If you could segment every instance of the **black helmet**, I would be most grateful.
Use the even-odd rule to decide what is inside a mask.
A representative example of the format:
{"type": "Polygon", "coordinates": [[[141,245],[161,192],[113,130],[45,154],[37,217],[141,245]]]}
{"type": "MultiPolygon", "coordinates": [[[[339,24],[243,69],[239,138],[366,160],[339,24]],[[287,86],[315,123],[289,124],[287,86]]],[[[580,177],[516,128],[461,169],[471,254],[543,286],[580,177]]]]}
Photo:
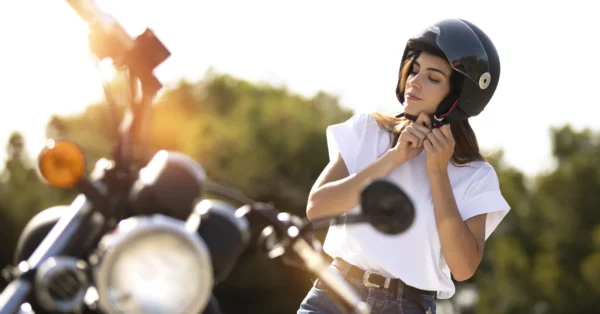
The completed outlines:
{"type": "MultiPolygon", "coordinates": [[[[406,46],[401,62],[401,68],[408,56],[416,51],[425,51],[444,56],[459,76],[459,85],[454,93],[450,93],[440,104],[435,115],[436,120],[446,122],[466,119],[481,113],[492,97],[496,89],[500,75],[500,63],[498,54],[495,47],[489,37],[479,28],[470,22],[460,19],[447,19],[434,24],[418,35],[409,39],[406,46]]],[[[396,91],[397,98],[403,105],[404,101],[404,86],[400,87],[400,73],[396,91]]]]}

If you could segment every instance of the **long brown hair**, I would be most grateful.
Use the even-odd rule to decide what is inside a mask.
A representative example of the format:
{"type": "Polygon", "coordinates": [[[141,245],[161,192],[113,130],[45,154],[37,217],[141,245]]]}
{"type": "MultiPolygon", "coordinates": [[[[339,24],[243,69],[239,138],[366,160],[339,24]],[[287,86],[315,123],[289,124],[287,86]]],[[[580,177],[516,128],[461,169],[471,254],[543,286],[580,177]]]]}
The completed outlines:
{"type": "MultiPolygon", "coordinates": [[[[454,152],[451,161],[454,165],[461,165],[476,161],[485,161],[485,158],[481,155],[477,139],[475,134],[469,123],[468,119],[455,121],[450,122],[451,131],[455,140],[454,152]]],[[[373,113],[372,115],[376,120],[379,126],[390,133],[390,146],[394,147],[397,143],[400,134],[409,124],[410,120],[402,116],[400,117],[385,115],[378,113],[373,113]]],[[[404,93],[405,86],[407,78],[411,69],[412,63],[417,57],[418,52],[407,59],[401,66],[400,79],[400,93],[404,93]]],[[[450,80],[451,87],[457,85],[452,83],[456,78],[457,73],[453,70],[450,80]]]]}

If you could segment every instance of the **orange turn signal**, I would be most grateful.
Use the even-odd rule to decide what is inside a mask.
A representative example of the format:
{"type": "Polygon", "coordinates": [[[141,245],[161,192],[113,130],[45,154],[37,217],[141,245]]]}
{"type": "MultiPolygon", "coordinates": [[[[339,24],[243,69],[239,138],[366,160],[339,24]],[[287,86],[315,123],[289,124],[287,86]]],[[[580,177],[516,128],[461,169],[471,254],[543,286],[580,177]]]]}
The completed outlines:
{"type": "Polygon", "coordinates": [[[43,178],[51,185],[55,187],[65,188],[75,186],[81,180],[84,175],[85,169],[85,157],[79,146],[72,142],[68,141],[58,141],[50,139],[47,143],[38,158],[38,164],[39,170],[43,178]]]}

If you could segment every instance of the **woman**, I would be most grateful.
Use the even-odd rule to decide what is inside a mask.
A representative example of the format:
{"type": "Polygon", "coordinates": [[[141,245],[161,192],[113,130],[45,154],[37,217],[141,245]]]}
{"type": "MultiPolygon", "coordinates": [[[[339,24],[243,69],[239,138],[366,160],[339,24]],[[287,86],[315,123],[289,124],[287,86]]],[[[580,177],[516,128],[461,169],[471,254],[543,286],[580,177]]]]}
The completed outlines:
{"type": "MultiPolygon", "coordinates": [[[[414,202],[416,214],[413,225],[401,235],[385,236],[368,225],[339,225],[330,227],[323,248],[334,260],[330,267],[346,279],[372,308],[373,313],[436,313],[436,298],[446,299],[453,296],[455,289],[452,279],[463,281],[473,276],[483,256],[484,243],[510,209],[501,193],[496,172],[481,156],[475,135],[467,119],[479,114],[489,102],[498,84],[500,69],[499,59],[493,43],[476,25],[460,19],[448,19],[435,24],[419,35],[409,40],[402,58],[396,92],[398,99],[406,107],[399,116],[357,114],[345,122],[327,128],[330,161],[314,185],[308,200],[307,217],[312,220],[328,216],[360,212],[359,196],[361,190],[369,181],[383,178],[400,186],[414,202]]],[[[332,302],[326,286],[317,280],[302,303],[298,313],[340,313],[332,302]]]]}

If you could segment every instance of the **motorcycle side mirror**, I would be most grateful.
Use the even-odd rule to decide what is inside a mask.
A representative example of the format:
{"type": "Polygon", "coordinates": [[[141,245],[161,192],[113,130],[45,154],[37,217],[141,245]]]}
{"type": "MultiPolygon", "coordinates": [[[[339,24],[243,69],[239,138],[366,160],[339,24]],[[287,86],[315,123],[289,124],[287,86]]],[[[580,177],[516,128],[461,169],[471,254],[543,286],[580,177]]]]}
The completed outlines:
{"type": "Polygon", "coordinates": [[[397,235],[403,233],[413,224],[415,217],[415,211],[413,202],[409,197],[400,187],[393,183],[386,180],[381,179],[370,182],[361,192],[360,203],[363,212],[356,214],[344,214],[339,216],[322,218],[308,223],[302,229],[302,233],[308,229],[314,230],[327,228],[332,225],[345,224],[369,223],[379,232],[389,235],[397,235]]]}
{"type": "Polygon", "coordinates": [[[405,192],[398,186],[386,180],[376,180],[367,185],[361,194],[361,202],[362,212],[361,216],[380,232],[390,235],[395,235],[403,233],[413,224],[415,216],[414,204],[405,192]]]}

